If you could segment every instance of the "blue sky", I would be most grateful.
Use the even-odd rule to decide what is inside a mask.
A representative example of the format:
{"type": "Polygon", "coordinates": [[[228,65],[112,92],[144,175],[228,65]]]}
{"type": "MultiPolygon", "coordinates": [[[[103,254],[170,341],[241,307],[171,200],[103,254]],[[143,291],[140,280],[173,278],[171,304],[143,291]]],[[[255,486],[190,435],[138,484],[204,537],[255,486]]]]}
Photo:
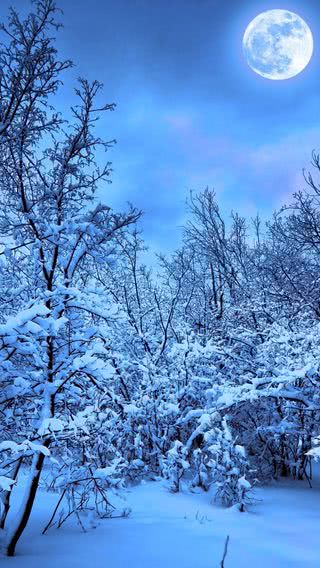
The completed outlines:
{"type": "MultiPolygon", "coordinates": [[[[227,212],[233,209],[252,217],[258,210],[264,217],[288,200],[291,193],[303,187],[301,169],[309,164],[312,148],[320,149],[320,6],[318,0],[287,0],[281,3],[264,0],[60,0],[59,5],[64,11],[64,29],[60,31],[57,44],[63,56],[74,60],[76,67],[65,76],[57,104],[62,111],[72,103],[72,86],[79,75],[104,82],[105,101],[117,103],[117,111],[105,117],[99,128],[107,138],[116,138],[118,143],[109,156],[113,163],[113,184],[101,190],[101,198],[116,208],[123,208],[128,200],[145,211],[143,226],[146,240],[153,250],[170,251],[179,244],[180,227],[186,218],[185,202],[190,190],[199,191],[208,186],[215,189],[222,209],[227,212]],[[315,51],[311,63],[303,73],[288,81],[271,81],[255,74],[249,69],[242,53],[242,37],[248,23],[260,12],[273,8],[282,8],[296,12],[306,20],[314,33],[315,51]]],[[[10,3],[25,12],[28,0],[1,0],[0,17],[4,18],[10,3]]]]}

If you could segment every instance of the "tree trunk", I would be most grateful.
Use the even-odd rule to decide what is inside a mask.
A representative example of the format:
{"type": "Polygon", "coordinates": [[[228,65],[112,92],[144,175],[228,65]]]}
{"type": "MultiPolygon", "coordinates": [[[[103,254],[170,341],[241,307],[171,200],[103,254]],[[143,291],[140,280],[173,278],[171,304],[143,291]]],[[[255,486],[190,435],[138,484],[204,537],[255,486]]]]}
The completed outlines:
{"type": "MultiPolygon", "coordinates": [[[[9,541],[6,550],[7,556],[14,556],[16,546],[28,522],[33,506],[39,483],[41,473],[45,457],[44,453],[34,454],[29,480],[27,484],[25,495],[22,506],[15,521],[15,525],[9,534],[9,541]]],[[[48,447],[50,444],[50,440],[45,440],[42,446],[48,447]]]]}
{"type": "MultiPolygon", "coordinates": [[[[5,494],[3,501],[3,505],[4,507],[3,512],[1,516],[0,523],[0,529],[4,529],[5,524],[8,513],[10,509],[10,505],[12,490],[8,491],[6,491],[5,494]]],[[[12,474],[10,475],[11,479],[16,480],[23,460],[21,457],[18,461],[12,474]]]]}

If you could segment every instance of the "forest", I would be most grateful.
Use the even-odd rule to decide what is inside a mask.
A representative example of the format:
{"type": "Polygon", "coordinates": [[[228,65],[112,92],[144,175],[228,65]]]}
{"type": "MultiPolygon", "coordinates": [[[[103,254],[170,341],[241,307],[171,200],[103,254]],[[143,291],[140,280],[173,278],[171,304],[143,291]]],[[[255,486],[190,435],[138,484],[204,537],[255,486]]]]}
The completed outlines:
{"type": "Polygon", "coordinates": [[[1,183],[0,248],[0,524],[5,554],[13,557],[28,523],[41,486],[56,497],[45,531],[75,519],[81,528],[86,512],[101,518],[113,517],[113,492],[145,481],[162,478],[171,492],[178,493],[183,488],[213,490],[216,503],[245,513],[254,501],[256,487],[284,478],[313,485],[313,463],[320,454],[320,156],[313,151],[311,167],[304,172],[303,187],[266,222],[257,217],[248,220],[233,212],[226,216],[221,211],[213,189],[190,193],[187,204],[188,220],[182,230],[182,246],[172,254],[160,254],[152,269],[144,264],[145,243],[141,229],[142,212],[132,206],[119,213],[108,207],[108,185],[112,179],[111,161],[113,141],[97,136],[95,126],[105,114],[116,110],[114,103],[105,104],[102,84],[81,78],[75,88],[74,103],[67,117],[55,109],[55,96],[72,62],[60,60],[54,41],[62,18],[53,0],[37,0],[23,20],[14,9],[1,29],[3,40],[0,49],[0,176],[1,183]],[[10,518],[12,495],[22,483],[24,491],[17,514],[10,518]],[[103,149],[108,154],[104,165],[97,158],[103,149]],[[103,187],[105,196],[101,204],[96,197],[103,187]]]}

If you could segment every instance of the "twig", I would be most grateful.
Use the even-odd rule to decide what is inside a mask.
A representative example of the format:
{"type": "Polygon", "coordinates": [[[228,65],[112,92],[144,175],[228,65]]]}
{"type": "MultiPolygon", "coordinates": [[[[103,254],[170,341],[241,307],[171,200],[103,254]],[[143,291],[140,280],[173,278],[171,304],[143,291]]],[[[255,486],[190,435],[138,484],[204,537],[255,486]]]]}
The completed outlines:
{"type": "Polygon", "coordinates": [[[66,492],[66,490],[65,488],[61,495],[54,510],[50,519],[45,528],[43,529],[42,534],[45,534],[52,524],[54,518],[61,502],[66,492]]]}
{"type": "Polygon", "coordinates": [[[230,540],[229,535],[228,535],[225,542],[223,557],[220,564],[220,568],[225,568],[225,564],[224,564],[227,554],[228,550],[229,538],[230,540]]]}

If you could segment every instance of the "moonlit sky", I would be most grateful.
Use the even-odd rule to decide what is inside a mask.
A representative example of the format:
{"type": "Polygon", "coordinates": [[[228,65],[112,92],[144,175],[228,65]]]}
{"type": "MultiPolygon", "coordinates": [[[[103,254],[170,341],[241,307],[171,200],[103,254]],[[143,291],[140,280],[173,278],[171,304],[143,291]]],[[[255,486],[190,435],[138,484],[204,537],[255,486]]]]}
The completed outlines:
{"type": "MultiPolygon", "coordinates": [[[[186,219],[185,201],[190,190],[199,191],[208,186],[215,189],[223,211],[238,210],[242,215],[252,216],[259,212],[265,217],[287,200],[290,193],[303,187],[301,169],[309,165],[312,148],[320,149],[320,0],[286,0],[285,4],[255,0],[60,0],[59,5],[64,11],[64,29],[59,32],[57,44],[62,56],[72,58],[77,66],[64,77],[64,85],[57,100],[60,111],[72,103],[72,88],[75,78],[79,75],[104,82],[106,102],[117,102],[117,111],[105,117],[100,127],[101,134],[117,139],[118,145],[108,154],[113,163],[113,184],[101,189],[101,199],[120,210],[128,200],[145,211],[142,223],[147,244],[154,250],[170,251],[179,245],[180,227],[186,219]],[[256,74],[248,67],[242,52],[242,37],[249,22],[263,10],[282,8],[298,13],[308,23],[314,36],[315,48],[311,62],[304,72],[289,81],[271,81],[256,74]]],[[[1,0],[0,17],[3,21],[10,3],[24,12],[28,6],[27,0],[1,0]]]]}

